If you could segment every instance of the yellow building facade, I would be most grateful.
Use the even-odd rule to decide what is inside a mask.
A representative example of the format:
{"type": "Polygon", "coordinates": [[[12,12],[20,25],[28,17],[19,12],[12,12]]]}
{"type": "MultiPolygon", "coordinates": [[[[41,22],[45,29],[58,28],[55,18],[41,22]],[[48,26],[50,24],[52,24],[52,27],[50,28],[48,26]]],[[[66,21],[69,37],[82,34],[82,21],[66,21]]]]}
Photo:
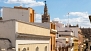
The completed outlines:
{"type": "Polygon", "coordinates": [[[74,38],[73,43],[74,41],[73,50],[74,51],[78,51],[78,48],[79,44],[78,43],[78,39],[76,38],[74,38]]]}
{"type": "Polygon", "coordinates": [[[56,35],[57,31],[55,31],[55,27],[56,28],[54,23],[50,23],[50,31],[51,29],[50,35],[51,37],[50,42],[51,48],[50,46],[50,51],[55,51],[56,49],[56,35]]]}

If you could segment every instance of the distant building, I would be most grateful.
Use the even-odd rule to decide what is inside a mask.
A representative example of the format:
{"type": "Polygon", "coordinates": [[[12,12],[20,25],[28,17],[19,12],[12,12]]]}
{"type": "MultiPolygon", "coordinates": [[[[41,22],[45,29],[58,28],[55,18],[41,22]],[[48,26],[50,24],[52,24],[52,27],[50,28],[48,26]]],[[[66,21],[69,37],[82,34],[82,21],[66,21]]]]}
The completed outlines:
{"type": "Polygon", "coordinates": [[[78,47],[78,24],[77,26],[73,26],[69,25],[69,27],[65,26],[64,28],[64,24],[60,23],[56,21],[52,21],[56,24],[56,29],[58,32],[59,33],[55,36],[58,36],[56,38],[57,44],[57,48],[61,48],[59,47],[63,48],[60,50],[65,51],[63,50],[70,51],[75,51],[76,50],[77,51],[78,47]],[[73,44],[74,44],[74,45],[73,46],[73,44]]]}
{"type": "Polygon", "coordinates": [[[1,8],[3,9],[3,15],[2,19],[5,20],[14,19],[27,22],[34,22],[34,10],[31,8],[26,8],[19,6],[20,7],[16,6],[13,8],[5,7],[1,8]]]}
{"type": "Polygon", "coordinates": [[[80,28],[82,32],[82,33],[86,38],[90,38],[88,39],[91,40],[90,36],[91,37],[91,28],[80,28]],[[88,36],[88,35],[89,35],[89,36],[88,36]]]}
{"type": "Polygon", "coordinates": [[[84,43],[84,35],[82,33],[81,29],[79,27],[78,32],[78,42],[79,46],[77,47],[79,47],[79,51],[82,51],[82,46],[84,43]]]}
{"type": "MultiPolygon", "coordinates": [[[[78,34],[79,26],[77,23],[77,25],[73,26],[75,25],[71,26],[73,25],[69,25],[69,28],[74,32],[74,36],[78,38],[78,34]]],[[[66,25],[65,27],[67,27],[66,25]]]]}
{"type": "Polygon", "coordinates": [[[84,44],[86,44],[86,46],[85,50],[86,50],[90,51],[91,49],[91,28],[80,28],[82,32],[82,33],[85,37],[84,38],[84,44]],[[87,41],[89,42],[86,42],[87,41]]]}

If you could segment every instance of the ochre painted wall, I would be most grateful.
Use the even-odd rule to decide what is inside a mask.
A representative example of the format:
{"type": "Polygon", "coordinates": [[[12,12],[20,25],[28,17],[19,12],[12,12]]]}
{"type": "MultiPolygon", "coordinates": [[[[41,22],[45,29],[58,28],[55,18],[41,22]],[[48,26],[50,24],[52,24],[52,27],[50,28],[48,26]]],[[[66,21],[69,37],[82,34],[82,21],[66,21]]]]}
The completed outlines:
{"type": "Polygon", "coordinates": [[[31,7],[29,10],[30,14],[29,12],[30,16],[30,20],[29,18],[30,22],[34,23],[34,11],[31,7]]]}
{"type": "Polygon", "coordinates": [[[74,41],[73,51],[78,51],[78,40],[74,39],[74,40],[73,43],[74,41]]]}
{"type": "Polygon", "coordinates": [[[50,36],[51,36],[50,43],[51,47],[50,48],[51,51],[55,51],[56,43],[55,36],[56,35],[51,33],[50,36]]]}
{"type": "MultiPolygon", "coordinates": [[[[50,43],[50,51],[55,51],[56,43],[56,38],[55,40],[56,36],[56,33],[51,32],[50,35],[51,36],[50,43]]],[[[55,31],[55,24],[54,23],[50,23],[50,29],[54,29],[55,31]]]]}

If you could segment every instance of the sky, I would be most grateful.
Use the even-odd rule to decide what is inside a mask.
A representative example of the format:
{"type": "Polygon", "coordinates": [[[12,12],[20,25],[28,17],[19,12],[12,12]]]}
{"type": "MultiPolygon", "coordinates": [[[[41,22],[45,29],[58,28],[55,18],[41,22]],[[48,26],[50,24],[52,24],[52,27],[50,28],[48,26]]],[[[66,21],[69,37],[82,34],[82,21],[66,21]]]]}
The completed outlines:
{"type": "MultiPolygon", "coordinates": [[[[52,22],[52,20],[58,21],[64,24],[67,24],[68,22],[68,16],[69,18],[69,24],[74,25],[79,24],[79,27],[87,27],[87,28],[91,27],[91,24],[89,20],[88,16],[91,15],[91,0],[47,0],[46,1],[48,8],[48,12],[50,16],[52,22]]],[[[36,13],[36,17],[35,21],[37,22],[41,22],[41,15],[43,14],[44,6],[44,2],[45,0],[0,0],[0,7],[4,7],[2,6],[6,7],[10,7],[14,8],[12,7],[17,6],[30,7],[34,9],[36,13]]],[[[2,8],[0,11],[2,12],[2,8]]]]}

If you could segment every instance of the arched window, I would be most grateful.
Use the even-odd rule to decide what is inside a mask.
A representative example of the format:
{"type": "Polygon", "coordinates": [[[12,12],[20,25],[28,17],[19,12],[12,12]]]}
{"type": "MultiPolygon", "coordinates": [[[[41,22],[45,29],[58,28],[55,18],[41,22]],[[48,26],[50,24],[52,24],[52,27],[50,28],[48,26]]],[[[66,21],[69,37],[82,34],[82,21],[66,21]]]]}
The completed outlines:
{"type": "Polygon", "coordinates": [[[45,46],[45,51],[47,51],[47,46],[45,46]]]}
{"type": "Polygon", "coordinates": [[[21,51],[27,51],[26,48],[22,48],[24,49],[21,51]]]}
{"type": "Polygon", "coordinates": [[[20,48],[18,48],[18,51],[20,51],[20,48]]]}
{"type": "Polygon", "coordinates": [[[36,51],[39,51],[39,47],[36,47],[36,51]]]}
{"type": "Polygon", "coordinates": [[[29,47],[27,47],[27,50],[29,51],[29,47]]]}

